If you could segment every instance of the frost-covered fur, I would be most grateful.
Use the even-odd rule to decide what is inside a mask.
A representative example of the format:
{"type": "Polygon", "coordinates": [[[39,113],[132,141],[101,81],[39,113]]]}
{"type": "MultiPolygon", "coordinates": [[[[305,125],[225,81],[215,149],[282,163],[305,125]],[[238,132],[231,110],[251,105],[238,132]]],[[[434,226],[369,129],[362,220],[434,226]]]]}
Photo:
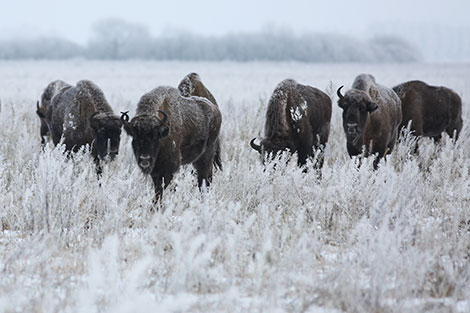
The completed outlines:
{"type": "MultiPolygon", "coordinates": [[[[204,97],[217,106],[218,106],[217,102],[215,98],[212,93],[208,90],[202,82],[200,76],[195,72],[187,74],[180,83],[178,89],[182,96],[186,97],[195,96],[204,97]]],[[[221,152],[221,148],[220,137],[218,137],[216,145],[216,154],[214,160],[214,164],[217,168],[222,169],[221,152]]]]}
{"type": "Polygon", "coordinates": [[[76,151],[83,146],[89,144],[92,149],[92,155],[96,158],[104,158],[108,153],[113,157],[118,153],[121,128],[122,125],[119,117],[114,114],[103,93],[100,88],[90,81],[84,80],[78,82],[75,87],[69,86],[58,91],[52,99],[51,104],[47,109],[45,118],[54,144],[57,145],[63,136],[64,143],[68,151],[76,151]],[[108,152],[108,139],[111,143],[108,152]]]}
{"type": "Polygon", "coordinates": [[[442,132],[446,132],[450,137],[454,136],[458,137],[462,128],[462,101],[459,95],[449,88],[443,87],[431,86],[421,81],[409,81],[394,87],[393,89],[401,99],[402,115],[402,121],[399,129],[406,128],[411,120],[410,129],[414,135],[418,136],[431,137],[436,140],[440,140],[442,132]]]}
{"type": "Polygon", "coordinates": [[[343,97],[338,89],[339,100],[338,104],[343,110],[343,128],[345,132],[347,140],[347,148],[350,156],[358,155],[362,153],[363,146],[365,146],[365,155],[377,153],[376,166],[381,157],[393,150],[398,132],[398,127],[401,121],[401,101],[393,90],[384,86],[377,84],[374,77],[369,74],[362,74],[356,77],[351,89],[343,97]]]}
{"type": "Polygon", "coordinates": [[[182,97],[177,89],[170,87],[158,87],[142,96],[137,106],[136,114],[130,122],[125,122],[124,126],[127,133],[133,137],[132,145],[137,162],[145,174],[150,174],[154,183],[157,197],[161,196],[163,182],[167,186],[175,173],[182,164],[192,163],[196,169],[198,177],[198,185],[202,186],[204,180],[209,185],[212,178],[213,163],[216,152],[216,146],[222,118],[217,106],[203,97],[182,97]]]}
{"type": "Polygon", "coordinates": [[[198,74],[193,72],[186,75],[180,83],[178,88],[182,96],[186,97],[195,96],[204,97],[210,101],[214,104],[218,106],[217,102],[215,98],[210,91],[206,88],[198,74]]]}
{"type": "Polygon", "coordinates": [[[270,153],[275,154],[280,151],[289,149],[293,153],[298,152],[298,165],[305,165],[306,159],[314,154],[316,149],[324,146],[328,140],[332,110],[331,105],[331,100],[328,95],[317,89],[310,86],[302,85],[291,79],[287,79],[278,84],[271,97],[266,114],[265,133],[259,148],[252,143],[252,147],[262,153],[270,153]]]}
{"type": "Polygon", "coordinates": [[[40,129],[41,143],[44,145],[46,141],[45,137],[49,135],[49,130],[45,118],[47,110],[51,103],[53,96],[60,90],[65,87],[70,87],[70,85],[65,82],[61,80],[56,80],[48,84],[41,96],[40,106],[38,102],[36,114],[40,117],[41,124],[40,129]]]}

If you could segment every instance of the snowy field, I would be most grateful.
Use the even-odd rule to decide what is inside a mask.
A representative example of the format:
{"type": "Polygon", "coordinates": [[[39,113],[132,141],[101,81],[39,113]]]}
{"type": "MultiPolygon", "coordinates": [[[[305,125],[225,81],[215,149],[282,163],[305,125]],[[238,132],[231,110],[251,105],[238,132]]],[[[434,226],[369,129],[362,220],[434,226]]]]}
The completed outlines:
{"type": "Polygon", "coordinates": [[[391,65],[274,63],[98,62],[76,60],[56,62],[0,62],[0,312],[389,312],[470,312],[470,65],[395,64],[391,65]],[[105,166],[102,178],[98,183],[91,158],[82,152],[67,160],[60,147],[49,146],[40,154],[39,121],[35,113],[36,102],[48,82],[59,78],[73,84],[82,79],[91,79],[101,87],[115,112],[129,110],[132,118],[140,95],[159,85],[177,86],[180,80],[191,71],[197,72],[218,101],[223,115],[222,134],[224,171],[216,171],[212,187],[201,194],[190,166],[182,168],[165,194],[159,212],[151,213],[153,190],[152,182],[140,173],[133,156],[130,139],[123,130],[120,152],[115,162],[105,166]],[[356,75],[363,72],[373,74],[379,83],[390,86],[412,79],[452,87],[464,100],[464,128],[460,139],[455,145],[446,135],[439,147],[428,140],[421,141],[419,156],[410,156],[411,140],[399,144],[377,171],[372,171],[372,160],[367,160],[359,167],[348,157],[335,90],[342,84],[348,89],[356,75]],[[313,171],[305,174],[295,166],[295,160],[263,167],[257,152],[250,148],[249,139],[262,135],[266,105],[277,82],[289,77],[324,90],[334,98],[331,131],[321,178],[313,171]]]}

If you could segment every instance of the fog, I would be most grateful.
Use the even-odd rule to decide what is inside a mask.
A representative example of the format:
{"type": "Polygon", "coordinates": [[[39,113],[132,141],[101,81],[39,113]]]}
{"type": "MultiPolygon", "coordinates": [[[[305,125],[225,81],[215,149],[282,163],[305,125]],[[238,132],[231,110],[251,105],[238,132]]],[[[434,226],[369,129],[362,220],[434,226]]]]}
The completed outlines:
{"type": "MultiPolygon", "coordinates": [[[[378,38],[394,38],[394,42],[406,42],[413,50],[411,59],[408,50],[395,61],[409,60],[440,61],[453,62],[470,61],[470,22],[466,16],[470,9],[470,2],[464,0],[436,1],[417,0],[412,2],[401,0],[384,2],[371,0],[326,2],[301,0],[285,1],[249,1],[223,2],[211,0],[167,2],[130,1],[98,1],[84,0],[79,2],[50,0],[36,1],[19,0],[1,3],[5,13],[0,22],[0,41],[2,58],[58,58],[80,56],[87,57],[100,55],[104,52],[89,51],[94,44],[98,25],[104,21],[118,20],[140,28],[139,34],[147,33],[148,38],[157,39],[147,43],[146,58],[159,59],[187,59],[180,56],[188,52],[174,48],[180,45],[187,50],[200,51],[199,56],[192,56],[188,59],[236,59],[280,59],[262,52],[272,49],[268,44],[253,53],[234,56],[229,54],[206,53],[210,48],[201,44],[202,41],[219,50],[226,50],[231,46],[226,44],[229,40],[234,39],[250,50],[257,49],[248,43],[254,39],[266,42],[287,34],[296,47],[305,53],[317,53],[318,49],[304,48],[311,45],[328,46],[327,50],[348,50],[352,46],[361,46],[349,55],[333,56],[326,61],[389,61],[391,56],[383,57],[387,52],[376,52],[382,49],[370,43],[378,38]],[[164,46],[166,50],[158,54],[150,52],[150,46],[164,46]],[[184,42],[189,36],[196,45],[188,48],[184,42]],[[336,48],[329,48],[335,38],[344,40],[335,44],[336,48]],[[165,46],[171,37],[175,47],[165,46]],[[360,51],[370,51],[363,56],[360,51]],[[275,37],[263,36],[274,33],[275,37]],[[362,58],[354,57],[359,52],[362,58]]],[[[324,56],[299,57],[299,52],[285,51],[281,59],[313,61],[325,61],[324,56]]],[[[274,44],[281,47],[288,42],[280,41],[274,44]]],[[[391,49],[396,51],[404,48],[400,45],[391,49]]],[[[142,51],[132,56],[142,58],[142,51]]],[[[104,58],[115,58],[112,54],[104,58]]]]}
{"type": "Polygon", "coordinates": [[[265,31],[261,32],[232,34],[217,36],[204,36],[183,32],[165,36],[153,37],[144,25],[131,23],[118,19],[107,19],[94,24],[92,36],[86,45],[80,45],[64,39],[53,37],[45,37],[29,39],[13,39],[0,41],[0,59],[63,59],[81,57],[81,58],[118,60],[133,59],[210,61],[232,60],[241,61],[263,60],[278,61],[325,62],[410,62],[418,60],[419,52],[411,45],[398,37],[390,36],[377,36],[368,40],[361,40],[338,34],[316,34],[312,33],[300,35],[287,31],[265,31]]]}

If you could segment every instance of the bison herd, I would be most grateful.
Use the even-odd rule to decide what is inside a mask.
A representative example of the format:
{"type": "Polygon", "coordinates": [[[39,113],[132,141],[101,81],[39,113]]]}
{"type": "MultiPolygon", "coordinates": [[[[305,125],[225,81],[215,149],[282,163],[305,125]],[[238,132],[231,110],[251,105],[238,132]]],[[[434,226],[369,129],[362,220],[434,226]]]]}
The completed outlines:
{"type": "MultiPolygon", "coordinates": [[[[144,174],[150,175],[154,183],[156,199],[160,198],[164,188],[171,182],[173,176],[182,164],[192,163],[196,171],[199,187],[211,184],[214,167],[222,170],[220,132],[222,117],[215,98],[202,82],[198,74],[190,73],[182,80],[177,89],[170,87],[158,87],[143,95],[138,103],[135,115],[131,119],[127,112],[121,112],[121,116],[116,115],[99,87],[87,80],[79,81],[74,87],[60,80],[51,82],[45,89],[37,106],[37,113],[41,121],[40,132],[42,146],[46,143],[46,139],[49,135],[55,145],[63,142],[67,151],[76,151],[88,144],[100,174],[100,162],[107,159],[112,160],[118,153],[120,143],[121,127],[132,137],[132,146],[137,164],[144,174]]],[[[343,111],[342,120],[349,156],[374,155],[374,169],[378,166],[379,161],[392,151],[402,129],[409,127],[411,133],[418,137],[430,137],[437,141],[443,132],[457,139],[462,127],[462,103],[460,97],[449,88],[430,86],[420,81],[410,81],[391,88],[378,84],[372,75],[362,74],[355,79],[351,89],[342,94],[342,85],[337,91],[338,105],[343,111]]],[[[275,158],[281,150],[297,154],[297,164],[306,170],[306,161],[318,154],[315,168],[321,168],[323,161],[323,149],[328,141],[332,111],[332,101],[328,95],[316,88],[298,83],[291,79],[285,79],[276,87],[268,103],[263,139],[253,138],[249,145],[263,156],[263,160],[275,158]]]]}

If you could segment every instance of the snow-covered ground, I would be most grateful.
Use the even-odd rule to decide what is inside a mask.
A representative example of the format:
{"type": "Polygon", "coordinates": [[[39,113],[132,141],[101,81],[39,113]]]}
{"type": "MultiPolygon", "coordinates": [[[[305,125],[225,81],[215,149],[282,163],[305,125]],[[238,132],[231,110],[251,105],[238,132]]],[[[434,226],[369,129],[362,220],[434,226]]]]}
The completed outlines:
{"type": "Polygon", "coordinates": [[[97,62],[76,60],[59,62],[0,62],[0,312],[365,312],[470,312],[470,65],[404,64],[383,65],[355,64],[139,62],[97,62]],[[40,154],[39,121],[35,113],[36,102],[48,82],[57,78],[73,83],[81,79],[91,79],[101,87],[116,112],[130,109],[132,118],[139,96],[159,85],[175,86],[190,71],[196,71],[218,100],[223,116],[222,136],[224,171],[216,172],[210,190],[200,193],[190,166],[182,168],[165,194],[159,212],[151,213],[153,190],[151,181],[140,173],[135,162],[128,136],[123,131],[119,156],[114,163],[105,166],[102,179],[98,182],[90,156],[79,153],[69,160],[62,154],[63,149],[49,146],[40,154]],[[348,157],[335,92],[340,85],[350,86],[355,76],[363,72],[373,74],[379,83],[390,86],[412,79],[420,79],[432,84],[449,86],[464,98],[464,130],[456,145],[446,136],[439,147],[428,140],[422,140],[419,156],[409,156],[411,142],[400,144],[376,172],[372,170],[372,160],[367,160],[359,167],[348,157]],[[334,104],[330,138],[326,151],[326,161],[320,179],[313,170],[305,174],[295,166],[295,161],[263,167],[257,153],[250,148],[249,139],[262,134],[267,100],[278,82],[289,77],[324,90],[332,96],[334,104]]]}

